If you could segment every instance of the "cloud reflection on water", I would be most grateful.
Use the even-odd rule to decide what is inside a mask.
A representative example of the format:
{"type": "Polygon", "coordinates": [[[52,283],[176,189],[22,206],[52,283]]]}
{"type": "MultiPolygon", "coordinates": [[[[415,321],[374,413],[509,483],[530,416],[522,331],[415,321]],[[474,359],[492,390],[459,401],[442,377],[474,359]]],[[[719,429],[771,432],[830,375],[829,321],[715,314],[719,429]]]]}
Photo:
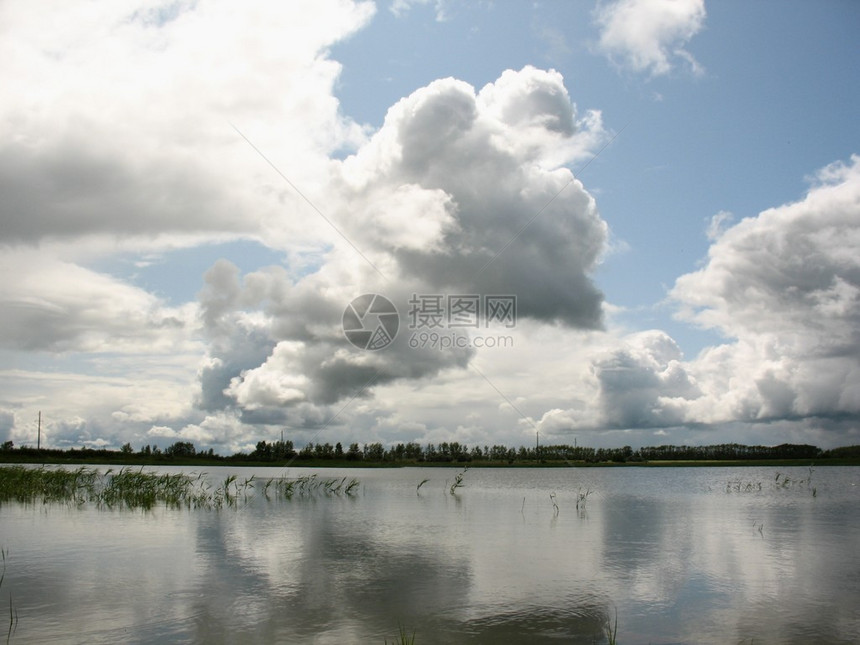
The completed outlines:
{"type": "MultiPolygon", "coordinates": [[[[406,469],[360,473],[362,488],[355,498],[321,495],[284,501],[254,500],[233,510],[142,512],[3,505],[0,541],[10,552],[6,582],[20,616],[20,642],[198,642],[303,643],[382,642],[395,636],[400,624],[421,643],[530,643],[554,639],[583,644],[603,641],[603,622],[618,610],[621,643],[716,643],[749,641],[777,643],[854,640],[860,633],[854,605],[860,589],[856,536],[860,527],[856,486],[860,470],[824,468],[816,474],[819,493],[814,499],[806,490],[773,490],[744,494],[724,492],[728,469],[470,470],[458,496],[449,495],[443,479],[454,471],[406,469]],[[576,493],[583,484],[597,491],[583,513],[575,510],[576,493]],[[555,492],[560,513],[554,514],[548,492],[555,492]],[[415,485],[427,475],[431,480],[417,495],[415,485]]],[[[740,476],[771,481],[773,469],[741,469],[740,476]]]]}

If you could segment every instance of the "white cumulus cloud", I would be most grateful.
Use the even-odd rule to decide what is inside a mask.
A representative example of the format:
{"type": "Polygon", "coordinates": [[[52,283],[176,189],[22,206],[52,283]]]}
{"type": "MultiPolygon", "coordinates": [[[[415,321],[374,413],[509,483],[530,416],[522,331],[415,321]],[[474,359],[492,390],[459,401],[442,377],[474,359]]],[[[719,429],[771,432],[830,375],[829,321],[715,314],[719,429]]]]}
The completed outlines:
{"type": "Polygon", "coordinates": [[[519,318],[552,321],[576,329],[596,329],[602,325],[602,296],[588,276],[606,247],[607,227],[597,212],[594,200],[561,163],[584,155],[605,133],[591,114],[580,120],[559,73],[531,68],[508,72],[479,91],[457,79],[442,79],[416,91],[390,108],[382,127],[354,154],[335,166],[331,192],[343,206],[330,213],[361,252],[340,243],[318,272],[298,279],[277,268],[243,275],[224,261],[210,269],[201,298],[202,319],[210,342],[210,357],[201,369],[201,408],[241,410],[245,421],[277,423],[310,405],[330,415],[334,403],[372,396],[376,389],[399,380],[419,382],[447,369],[467,366],[475,348],[428,349],[408,345],[409,301],[412,294],[515,294],[519,318]],[[390,298],[400,310],[403,333],[384,352],[362,352],[349,345],[340,327],[344,308],[358,294],[376,291],[390,298]],[[381,280],[374,267],[378,267],[391,280],[381,280]]]}
{"type": "MultiPolygon", "coordinates": [[[[575,405],[552,408],[543,415],[539,425],[546,432],[560,433],[601,428],[620,430],[675,427],[720,428],[773,425],[781,433],[769,441],[809,441],[813,435],[826,444],[829,429],[856,434],[860,417],[860,157],[854,155],[848,163],[835,163],[821,171],[805,197],[740,221],[715,237],[702,269],[680,277],[670,293],[682,319],[720,332],[728,341],[705,349],[696,357],[683,358],[677,344],[664,332],[656,330],[617,337],[607,334],[604,347],[582,358],[590,365],[591,378],[580,385],[575,405]]],[[[728,219],[718,215],[717,224],[728,219]]]]}
{"type": "Polygon", "coordinates": [[[703,28],[706,15],[704,0],[618,0],[599,6],[595,13],[596,22],[600,30],[599,49],[619,65],[630,70],[656,76],[667,74],[681,63],[687,66],[694,73],[701,73],[702,68],[689,51],[685,49],[690,40],[703,28]]]}

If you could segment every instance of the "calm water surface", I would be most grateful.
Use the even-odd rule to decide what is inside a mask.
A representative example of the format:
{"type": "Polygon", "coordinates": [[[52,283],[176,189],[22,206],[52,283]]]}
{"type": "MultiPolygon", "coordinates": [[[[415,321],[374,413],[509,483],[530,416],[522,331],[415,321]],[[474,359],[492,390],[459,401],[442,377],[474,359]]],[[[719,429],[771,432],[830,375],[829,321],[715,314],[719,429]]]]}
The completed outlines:
{"type": "Polygon", "coordinates": [[[354,497],[316,495],[277,501],[254,497],[232,509],[135,511],[11,504],[0,505],[0,546],[7,550],[6,576],[0,591],[0,616],[12,605],[19,618],[11,643],[381,643],[395,639],[399,624],[416,633],[416,643],[606,643],[604,624],[617,615],[618,643],[860,643],[860,468],[818,467],[810,484],[776,485],[786,476],[796,481],[809,478],[808,468],[469,469],[456,496],[447,490],[459,469],[207,469],[213,479],[311,474],[357,477],[362,483],[354,497]],[[579,493],[591,490],[584,508],[575,509],[579,493]]]}

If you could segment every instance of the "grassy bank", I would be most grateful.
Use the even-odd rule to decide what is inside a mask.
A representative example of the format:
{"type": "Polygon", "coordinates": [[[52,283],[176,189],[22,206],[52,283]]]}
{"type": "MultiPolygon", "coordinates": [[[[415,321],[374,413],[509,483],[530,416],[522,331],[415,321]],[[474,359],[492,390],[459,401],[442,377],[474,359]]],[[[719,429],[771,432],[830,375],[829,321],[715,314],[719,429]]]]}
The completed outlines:
{"type": "Polygon", "coordinates": [[[263,462],[249,459],[212,457],[199,455],[191,457],[146,457],[135,454],[120,457],[118,453],[110,453],[109,457],[99,450],[83,456],[65,457],[54,454],[23,454],[16,451],[0,453],[0,463],[14,464],[63,465],[86,465],[99,464],[122,467],[145,466],[243,467],[338,468],[395,468],[406,467],[461,468],[466,464],[470,468],[545,468],[549,467],[568,468],[692,467],[777,466],[781,467],[806,466],[814,462],[816,466],[860,466],[860,458],[708,460],[659,460],[618,462],[612,461],[592,462],[568,460],[518,461],[499,461],[483,460],[461,461],[420,461],[416,460],[382,461],[335,459],[303,459],[277,460],[263,462]]]}
{"type": "Polygon", "coordinates": [[[64,449],[24,446],[16,448],[10,440],[0,445],[0,463],[61,464],[103,464],[120,466],[185,465],[205,467],[230,466],[308,467],[323,468],[428,466],[433,467],[563,467],[750,466],[770,465],[781,466],[806,465],[812,462],[823,465],[860,465],[860,445],[824,450],[809,444],[781,444],[777,446],[747,446],[739,444],[721,444],[705,446],[646,446],[635,450],[628,446],[617,448],[593,448],[585,446],[558,444],[514,448],[502,445],[470,446],[456,442],[420,445],[417,441],[386,446],[380,443],[350,444],[308,443],[297,451],[292,441],[281,440],[276,442],[259,441],[254,450],[227,455],[216,454],[212,448],[201,452],[190,442],[178,441],[167,447],[145,445],[136,452],[128,442],[118,450],[82,447],[64,449]]]}

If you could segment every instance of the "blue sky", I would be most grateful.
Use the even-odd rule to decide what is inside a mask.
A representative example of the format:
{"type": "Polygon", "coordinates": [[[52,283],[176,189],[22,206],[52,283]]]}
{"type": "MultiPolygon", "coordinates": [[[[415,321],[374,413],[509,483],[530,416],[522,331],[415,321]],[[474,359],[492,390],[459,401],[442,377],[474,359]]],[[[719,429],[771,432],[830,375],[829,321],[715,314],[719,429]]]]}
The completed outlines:
{"type": "Polygon", "coordinates": [[[702,2],[698,0],[555,2],[254,3],[236,17],[222,2],[146,4],[130,1],[100,8],[70,2],[60,13],[37,3],[7,3],[0,11],[0,67],[10,81],[0,93],[0,116],[11,135],[0,147],[0,258],[5,276],[0,298],[9,317],[0,338],[0,437],[31,444],[35,417],[42,410],[50,446],[167,444],[180,439],[228,453],[286,433],[297,441],[459,441],[471,444],[530,443],[536,430],[556,441],[612,446],[664,443],[857,443],[860,402],[858,235],[857,84],[859,8],[851,2],[702,2]],[[390,347],[373,353],[354,351],[339,329],[341,313],[353,296],[385,292],[403,312],[410,293],[517,293],[521,314],[507,349],[443,348],[415,351],[405,329],[390,347]],[[475,272],[504,247],[490,270],[475,272]]]}

